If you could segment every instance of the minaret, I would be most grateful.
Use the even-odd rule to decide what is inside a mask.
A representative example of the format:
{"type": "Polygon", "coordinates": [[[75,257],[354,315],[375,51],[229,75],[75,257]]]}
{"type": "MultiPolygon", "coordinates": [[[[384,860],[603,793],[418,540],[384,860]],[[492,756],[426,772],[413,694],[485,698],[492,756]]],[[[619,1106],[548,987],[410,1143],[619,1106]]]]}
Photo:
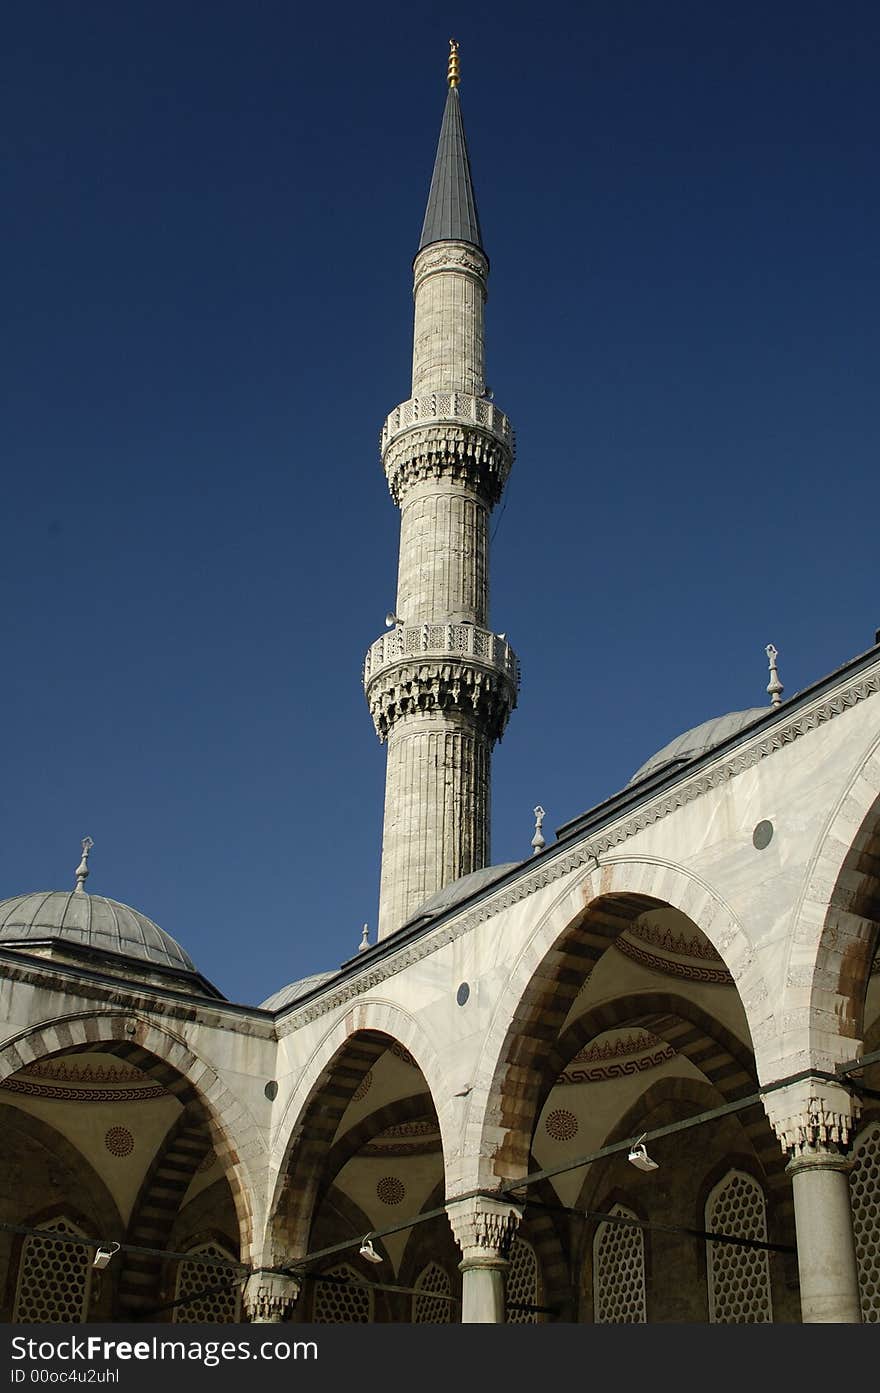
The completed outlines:
{"type": "Polygon", "coordinates": [[[459,877],[487,865],[489,854],[490,753],[516,703],[519,664],[505,637],[489,631],[488,530],[490,511],[500,498],[514,455],[513,433],[507,417],[494,405],[485,387],[483,330],[488,271],[474,195],[460,106],[458,45],[450,41],[447,98],[419,249],[414,262],[414,335],[412,396],[391,412],[381,432],[381,457],[392,498],[402,511],[396,611],[386,621],[391,630],[372,644],[365,659],[364,686],[377,733],[388,746],[378,936],[380,940],[400,927],[428,896],[459,877]]]}

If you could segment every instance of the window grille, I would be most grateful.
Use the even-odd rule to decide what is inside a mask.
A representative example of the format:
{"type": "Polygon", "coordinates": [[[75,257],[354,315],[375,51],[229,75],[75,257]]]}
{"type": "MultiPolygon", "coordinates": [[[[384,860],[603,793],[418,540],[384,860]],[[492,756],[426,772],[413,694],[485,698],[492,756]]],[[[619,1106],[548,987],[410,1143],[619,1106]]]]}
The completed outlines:
{"type": "MultiPolygon", "coordinates": [[[[370,1323],[373,1318],[373,1292],[363,1285],[344,1286],[318,1280],[316,1282],[313,1306],[313,1322],[318,1323],[370,1323]]],[[[326,1275],[359,1283],[363,1281],[361,1274],[347,1264],[342,1264],[329,1270],[326,1275]]]]}
{"type": "Polygon", "coordinates": [[[419,1293],[412,1298],[412,1323],[423,1323],[444,1324],[453,1322],[453,1308],[450,1300],[444,1299],[451,1295],[451,1283],[449,1275],[439,1264],[432,1262],[423,1269],[415,1283],[419,1293]]]}
{"type": "Polygon", "coordinates": [[[215,1267],[199,1259],[204,1257],[231,1262],[235,1261],[233,1254],[216,1243],[206,1243],[193,1248],[190,1255],[179,1263],[174,1300],[191,1297],[185,1305],[175,1306],[172,1317],[176,1323],[205,1323],[210,1324],[239,1321],[241,1289],[234,1272],[215,1267]]]}
{"type": "Polygon", "coordinates": [[[38,1226],[45,1234],[31,1234],[23,1241],[13,1317],[14,1323],[81,1323],[87,1320],[88,1306],[94,1249],[60,1241],[51,1235],[66,1234],[80,1238],[85,1237],[81,1229],[66,1218],[60,1217],[38,1226]]]}
{"type": "MultiPolygon", "coordinates": [[[[611,1222],[603,1222],[597,1227],[593,1248],[593,1277],[594,1319],[596,1323],[647,1323],[646,1302],[644,1236],[642,1228],[611,1222]]],[[[621,1204],[616,1204],[608,1211],[610,1215],[637,1218],[633,1212],[621,1204]]]]}
{"type": "MultiPolygon", "coordinates": [[[[715,1241],[707,1243],[707,1269],[709,1304],[710,1323],[772,1323],[769,1256],[766,1250],[741,1247],[715,1241]]],[[[735,1170],[728,1173],[709,1195],[705,1211],[706,1230],[767,1242],[766,1209],[763,1191],[755,1178],[735,1170]]]]}
{"type": "Polygon", "coordinates": [[[511,1309],[511,1303],[540,1304],[540,1291],[537,1259],[533,1248],[529,1242],[518,1235],[514,1240],[510,1252],[506,1287],[507,1323],[538,1323],[538,1314],[533,1311],[511,1309]]]}
{"type": "Polygon", "coordinates": [[[853,1149],[853,1167],[850,1178],[850,1189],[863,1323],[880,1323],[880,1124],[874,1122],[864,1129],[856,1139],[853,1149]]]}

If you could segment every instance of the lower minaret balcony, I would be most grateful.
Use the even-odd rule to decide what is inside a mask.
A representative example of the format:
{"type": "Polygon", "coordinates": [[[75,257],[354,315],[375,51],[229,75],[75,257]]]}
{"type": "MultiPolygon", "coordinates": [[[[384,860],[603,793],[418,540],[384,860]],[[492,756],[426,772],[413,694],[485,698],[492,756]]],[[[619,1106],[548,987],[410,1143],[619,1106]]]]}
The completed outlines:
{"type": "Polygon", "coordinates": [[[468,715],[484,730],[493,743],[502,736],[510,711],[515,707],[519,682],[519,663],[506,638],[472,624],[450,623],[444,624],[400,625],[375,641],[367,652],[364,667],[364,687],[377,734],[383,742],[395,721],[420,714],[449,712],[468,715]]]}

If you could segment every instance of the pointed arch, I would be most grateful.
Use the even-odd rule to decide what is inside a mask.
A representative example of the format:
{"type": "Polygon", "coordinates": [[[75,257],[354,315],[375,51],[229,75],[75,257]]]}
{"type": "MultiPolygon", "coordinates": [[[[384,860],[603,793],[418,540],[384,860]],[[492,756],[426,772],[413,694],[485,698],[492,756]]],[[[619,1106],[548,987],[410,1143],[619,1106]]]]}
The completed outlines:
{"type": "Polygon", "coordinates": [[[98,1013],[79,1013],[31,1027],[0,1045],[0,1081],[40,1059],[79,1052],[108,1053],[131,1063],[156,1080],[184,1106],[204,1116],[217,1157],[223,1162],[238,1218],[243,1256],[248,1257],[254,1238],[260,1193],[250,1174],[255,1163],[264,1160],[267,1145],[250,1111],[229,1091],[212,1066],[169,1030],[131,1014],[106,1011],[98,1013]]]}
{"type": "Polygon", "coordinates": [[[560,893],[536,925],[513,966],[506,987],[499,997],[477,1069],[478,1082],[469,1100],[468,1126],[482,1137],[479,1155],[461,1175],[461,1189],[519,1179],[524,1174],[536,1101],[553,1042],[586,978],[607,949],[634,920],[649,909],[673,907],[705,933],[732,975],[752,1038],[765,1038],[772,1010],[760,968],[744,930],[730,908],[703,882],[681,868],[661,860],[617,858],[580,875],[560,893]]]}
{"type": "Polygon", "coordinates": [[[875,738],[832,812],[817,847],[795,911],[785,982],[784,1020],[791,1022],[780,1045],[784,1059],[799,1066],[829,1068],[858,1054],[864,1027],[864,1002],[871,966],[880,935],[880,738],[875,738]]]}
{"type": "Polygon", "coordinates": [[[327,1158],[341,1119],[359,1084],[379,1057],[395,1043],[406,1049],[422,1074],[438,1118],[444,1157],[448,1154],[450,1101],[444,1074],[434,1044],[413,1016],[388,1002],[365,1001],[338,1019],[326,1032],[297,1080],[275,1133],[277,1158],[268,1221],[269,1246],[280,1258],[301,1257],[307,1249],[309,1229],[327,1158]]]}

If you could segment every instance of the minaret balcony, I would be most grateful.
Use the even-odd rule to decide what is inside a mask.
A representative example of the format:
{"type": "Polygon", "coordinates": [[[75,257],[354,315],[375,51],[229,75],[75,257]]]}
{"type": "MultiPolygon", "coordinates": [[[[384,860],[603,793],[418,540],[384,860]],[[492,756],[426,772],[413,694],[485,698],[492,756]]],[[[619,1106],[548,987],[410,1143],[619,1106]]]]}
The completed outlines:
{"type": "Polygon", "coordinates": [[[415,426],[426,424],[446,423],[479,426],[505,445],[512,455],[514,448],[514,433],[508,417],[486,397],[476,397],[465,393],[436,391],[407,400],[396,407],[388,416],[383,426],[380,439],[382,454],[397,436],[415,426]]]}
{"type": "Polygon", "coordinates": [[[499,500],[513,461],[515,449],[514,433],[509,420],[489,399],[455,391],[437,391],[414,397],[399,405],[387,418],[381,434],[382,461],[392,498],[399,506],[411,487],[440,478],[452,480],[482,496],[491,507],[499,500]]]}
{"type": "Polygon", "coordinates": [[[519,683],[519,661],[505,637],[469,623],[400,625],[375,641],[368,650],[364,663],[364,686],[378,735],[384,740],[393,721],[417,711],[467,710],[481,722],[493,743],[501,736],[511,709],[515,708],[519,683]]]}

